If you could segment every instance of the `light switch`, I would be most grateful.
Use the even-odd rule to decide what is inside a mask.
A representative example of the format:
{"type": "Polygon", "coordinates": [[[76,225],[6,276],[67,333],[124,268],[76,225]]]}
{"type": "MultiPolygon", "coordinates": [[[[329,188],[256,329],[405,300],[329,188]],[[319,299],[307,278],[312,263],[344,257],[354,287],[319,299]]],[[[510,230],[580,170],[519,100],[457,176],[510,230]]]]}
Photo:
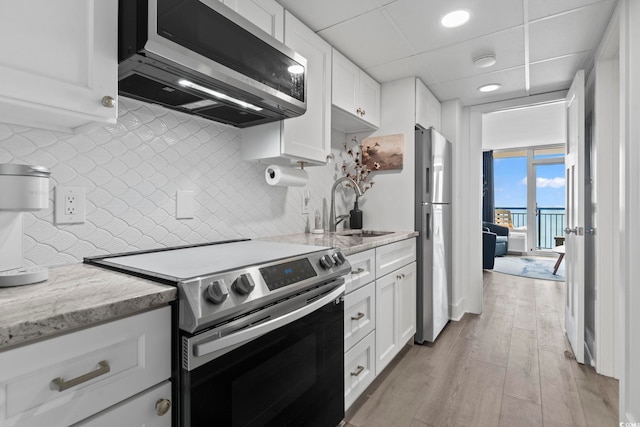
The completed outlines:
{"type": "Polygon", "coordinates": [[[177,191],[176,196],[176,219],[190,219],[194,217],[194,200],[193,191],[177,191]]]}

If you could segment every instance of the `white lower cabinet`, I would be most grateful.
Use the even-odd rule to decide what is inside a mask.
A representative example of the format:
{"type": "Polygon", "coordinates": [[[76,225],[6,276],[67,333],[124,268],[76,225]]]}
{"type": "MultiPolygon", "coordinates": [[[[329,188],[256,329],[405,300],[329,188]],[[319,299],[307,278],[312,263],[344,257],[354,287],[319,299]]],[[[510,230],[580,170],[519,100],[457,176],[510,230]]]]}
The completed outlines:
{"type": "Polygon", "coordinates": [[[100,413],[76,424],[72,427],[99,427],[118,426],[141,427],[171,427],[172,422],[171,381],[166,381],[161,384],[135,396],[100,413]]]}
{"type": "Polygon", "coordinates": [[[376,321],[376,376],[380,373],[398,352],[401,345],[398,334],[397,313],[398,300],[400,281],[396,275],[388,275],[376,281],[375,285],[377,306],[376,307],[377,314],[376,321]]]}
{"type": "Polygon", "coordinates": [[[371,332],[351,349],[345,353],[345,409],[350,407],[353,403],[372,382],[375,378],[376,374],[375,363],[375,332],[371,332]]]}
{"type": "Polygon", "coordinates": [[[415,261],[397,271],[401,277],[398,289],[398,313],[397,313],[399,332],[399,338],[402,345],[412,338],[416,332],[416,296],[417,286],[416,273],[417,269],[415,261]]]}
{"type": "Polygon", "coordinates": [[[377,314],[376,321],[376,365],[378,375],[398,353],[404,345],[416,333],[416,263],[412,263],[393,272],[376,281],[376,310],[377,314]]]}
{"type": "Polygon", "coordinates": [[[411,238],[347,256],[353,270],[346,280],[344,332],[345,344],[345,408],[348,409],[352,404],[400,351],[405,344],[411,340],[416,330],[416,274],[415,239],[411,238]]]}
{"type": "MultiPolygon", "coordinates": [[[[171,376],[171,310],[168,306],[162,308],[70,333],[6,351],[0,353],[0,426],[68,426],[92,416],[168,380],[171,376]]],[[[131,425],[128,417],[122,417],[119,422],[110,425],[131,425]]],[[[172,397],[169,391],[166,398],[172,397]]]]}
{"type": "Polygon", "coordinates": [[[345,350],[350,348],[363,338],[374,330],[375,326],[376,313],[375,300],[375,288],[374,283],[371,283],[345,296],[345,303],[344,308],[345,312],[344,323],[344,346],[345,350]]]}

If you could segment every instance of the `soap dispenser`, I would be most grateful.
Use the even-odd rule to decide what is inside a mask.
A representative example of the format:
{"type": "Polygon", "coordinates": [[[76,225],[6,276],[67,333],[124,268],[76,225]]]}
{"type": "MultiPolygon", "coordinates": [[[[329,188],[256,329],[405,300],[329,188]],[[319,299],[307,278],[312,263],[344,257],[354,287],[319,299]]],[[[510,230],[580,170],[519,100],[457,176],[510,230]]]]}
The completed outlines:
{"type": "Polygon", "coordinates": [[[350,228],[353,229],[362,229],[363,225],[362,223],[363,219],[362,212],[359,208],[358,205],[358,197],[356,197],[356,199],[354,203],[354,207],[350,212],[350,228]]]}

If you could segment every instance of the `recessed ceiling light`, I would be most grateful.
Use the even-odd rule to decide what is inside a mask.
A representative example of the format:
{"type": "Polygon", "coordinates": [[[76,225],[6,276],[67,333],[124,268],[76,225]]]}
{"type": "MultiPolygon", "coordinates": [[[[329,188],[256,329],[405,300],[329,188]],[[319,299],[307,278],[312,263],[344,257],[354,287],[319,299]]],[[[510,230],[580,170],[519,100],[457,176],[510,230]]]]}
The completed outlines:
{"type": "Polygon", "coordinates": [[[458,27],[465,24],[469,20],[470,16],[469,12],[465,10],[457,10],[447,14],[441,19],[441,23],[444,27],[449,28],[453,28],[458,27]]]}
{"type": "Polygon", "coordinates": [[[493,83],[491,84],[487,84],[482,86],[478,88],[479,91],[484,92],[490,92],[498,90],[501,86],[501,85],[497,83],[493,83]]]}
{"type": "Polygon", "coordinates": [[[496,56],[493,54],[489,54],[485,55],[479,56],[473,59],[473,63],[475,67],[480,68],[487,68],[493,66],[497,62],[496,60],[496,56]]]}

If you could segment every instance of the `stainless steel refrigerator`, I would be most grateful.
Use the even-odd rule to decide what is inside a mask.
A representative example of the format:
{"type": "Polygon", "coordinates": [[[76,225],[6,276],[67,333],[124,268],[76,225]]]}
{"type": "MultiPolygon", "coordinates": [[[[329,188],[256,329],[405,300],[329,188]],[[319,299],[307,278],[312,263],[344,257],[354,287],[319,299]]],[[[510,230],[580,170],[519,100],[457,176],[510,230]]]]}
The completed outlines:
{"type": "Polygon", "coordinates": [[[417,129],[415,133],[416,185],[415,228],[420,232],[417,248],[417,331],[415,340],[419,343],[434,341],[449,320],[449,303],[451,284],[451,252],[452,232],[451,203],[452,187],[451,158],[452,152],[451,143],[431,127],[429,130],[417,129]]]}

